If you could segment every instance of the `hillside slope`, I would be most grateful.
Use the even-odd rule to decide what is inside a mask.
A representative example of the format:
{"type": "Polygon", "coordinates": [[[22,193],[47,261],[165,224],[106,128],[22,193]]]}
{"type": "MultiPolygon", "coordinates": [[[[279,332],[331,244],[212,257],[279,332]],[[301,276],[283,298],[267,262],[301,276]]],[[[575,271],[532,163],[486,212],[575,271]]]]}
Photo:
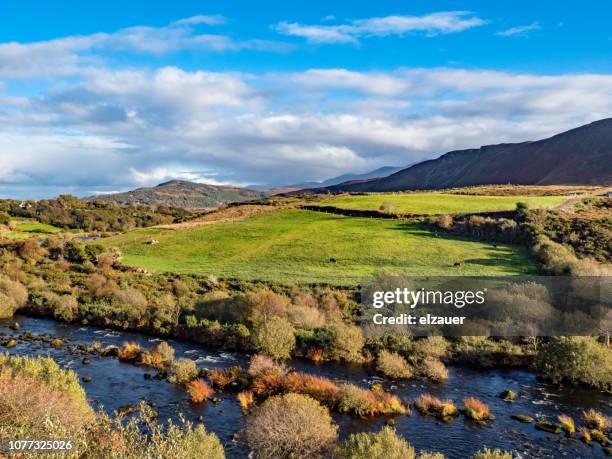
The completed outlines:
{"type": "Polygon", "coordinates": [[[339,184],[318,191],[398,191],[410,189],[435,189],[490,184],[559,185],[563,184],[604,185],[612,184],[612,117],[592,123],[539,141],[485,146],[475,149],[460,150],[447,153],[436,159],[422,162],[384,178],[339,184]]]}
{"type": "Polygon", "coordinates": [[[113,201],[121,205],[139,204],[154,205],[162,205],[185,208],[216,208],[232,202],[251,200],[268,196],[268,192],[229,186],[219,186],[179,180],[172,180],[153,187],[141,188],[122,193],[99,195],[91,198],[113,201]]]}

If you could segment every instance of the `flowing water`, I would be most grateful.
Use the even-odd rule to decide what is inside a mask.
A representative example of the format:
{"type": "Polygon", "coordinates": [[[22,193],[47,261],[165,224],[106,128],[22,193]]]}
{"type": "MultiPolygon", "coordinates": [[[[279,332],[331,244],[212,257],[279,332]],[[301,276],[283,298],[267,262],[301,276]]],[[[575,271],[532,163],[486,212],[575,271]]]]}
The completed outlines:
{"type": "MultiPolygon", "coordinates": [[[[474,370],[462,367],[450,367],[448,383],[438,384],[413,379],[402,383],[386,382],[366,366],[335,364],[316,365],[307,361],[292,361],[293,369],[329,377],[339,382],[346,381],[365,387],[377,382],[409,403],[422,393],[427,392],[441,398],[450,398],[459,406],[465,396],[474,396],[488,404],[496,419],[481,424],[459,417],[449,423],[422,416],[414,410],[411,415],[395,417],[395,428],[418,450],[433,450],[443,452],[447,458],[466,458],[483,447],[513,450],[518,457],[530,458],[583,457],[606,457],[602,447],[594,442],[589,446],[577,440],[536,430],[533,424],[524,424],[510,418],[510,414],[517,413],[554,421],[560,413],[574,417],[578,427],[581,411],[592,408],[612,415],[612,396],[582,389],[560,388],[538,381],[533,373],[521,370],[474,370]],[[496,396],[506,388],[522,394],[513,402],[507,402],[496,396]]],[[[147,370],[110,357],[90,356],[92,364],[84,365],[80,356],[73,355],[66,344],[57,350],[41,340],[19,341],[18,345],[6,352],[22,355],[49,355],[65,367],[75,370],[81,376],[90,375],[92,382],[82,383],[93,406],[101,406],[109,412],[145,400],[152,403],[162,419],[177,418],[180,413],[195,422],[202,418],[207,430],[215,432],[223,443],[228,457],[246,457],[249,451],[236,435],[244,425],[245,419],[233,394],[217,394],[221,399],[220,403],[190,404],[184,389],[161,380],[143,378],[147,370]]],[[[60,323],[52,320],[19,316],[10,321],[0,321],[0,339],[30,331],[36,335],[47,334],[65,339],[68,344],[88,344],[98,341],[105,345],[120,345],[126,341],[136,342],[143,347],[153,347],[159,339],[148,335],[60,323]],[[16,321],[21,324],[20,332],[11,330],[8,325],[16,321]]],[[[226,367],[248,363],[248,355],[211,350],[188,342],[168,340],[176,351],[176,357],[191,358],[204,368],[226,367]]],[[[379,430],[390,419],[386,417],[363,419],[334,413],[334,419],[340,426],[340,437],[356,432],[379,430]]]]}

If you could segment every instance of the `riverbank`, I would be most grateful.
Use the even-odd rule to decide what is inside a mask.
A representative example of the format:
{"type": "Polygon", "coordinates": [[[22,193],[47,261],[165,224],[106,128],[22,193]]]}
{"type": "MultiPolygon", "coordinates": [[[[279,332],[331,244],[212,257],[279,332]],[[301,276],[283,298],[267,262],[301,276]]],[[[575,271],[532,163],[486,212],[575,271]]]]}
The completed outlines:
{"type": "MultiPolygon", "coordinates": [[[[370,368],[357,365],[334,363],[319,365],[303,360],[290,362],[295,370],[326,377],[338,382],[349,382],[364,388],[377,383],[409,403],[423,393],[429,393],[441,399],[451,399],[458,404],[464,397],[473,396],[488,404],[496,419],[484,424],[461,418],[449,423],[418,414],[391,417],[383,416],[366,419],[335,413],[332,418],[339,424],[341,438],[359,431],[377,431],[392,418],[398,432],[408,439],[415,448],[442,451],[447,458],[466,457],[484,446],[514,451],[528,457],[557,457],[560,451],[572,457],[606,457],[601,446],[588,446],[577,440],[536,430],[533,424],[524,424],[509,417],[516,413],[528,415],[537,420],[555,420],[559,414],[569,415],[578,421],[582,411],[590,408],[609,413],[612,409],[611,396],[581,389],[560,388],[538,381],[534,374],[523,370],[494,370],[482,371],[450,366],[448,382],[439,384],[423,380],[392,382],[376,376],[370,368]],[[498,397],[499,392],[507,389],[521,395],[512,403],[498,397]]],[[[145,400],[153,404],[161,419],[176,418],[180,412],[195,422],[203,419],[206,428],[219,436],[229,457],[245,457],[249,453],[236,434],[243,428],[245,419],[239,403],[233,394],[217,392],[218,403],[191,404],[186,393],[180,386],[144,377],[148,370],[112,358],[90,355],[91,364],[83,364],[82,357],[71,354],[69,349],[99,341],[103,346],[112,345],[120,346],[128,340],[149,349],[159,342],[159,338],[137,333],[61,323],[46,319],[17,316],[13,320],[0,322],[0,333],[16,337],[27,331],[37,335],[46,334],[64,339],[66,344],[56,349],[43,340],[27,341],[19,340],[14,348],[6,350],[11,354],[26,355],[50,355],[63,366],[74,369],[80,376],[92,376],[92,381],[83,384],[89,399],[111,411],[145,400]],[[21,326],[18,332],[8,326],[16,320],[21,326]]],[[[248,355],[210,350],[194,344],[178,340],[169,340],[178,357],[193,359],[201,368],[226,368],[236,365],[247,366],[248,355]]]]}

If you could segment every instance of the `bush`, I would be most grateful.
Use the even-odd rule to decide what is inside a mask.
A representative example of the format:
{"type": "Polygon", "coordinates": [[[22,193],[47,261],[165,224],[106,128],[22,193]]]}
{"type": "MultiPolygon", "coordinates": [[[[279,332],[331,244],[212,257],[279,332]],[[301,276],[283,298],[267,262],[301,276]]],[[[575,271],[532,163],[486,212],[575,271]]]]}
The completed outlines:
{"type": "Polygon", "coordinates": [[[492,414],[490,413],[488,405],[477,399],[473,397],[467,397],[463,399],[463,408],[465,416],[470,419],[477,421],[483,421],[488,420],[493,418],[492,414]]]}
{"type": "Polygon", "coordinates": [[[55,296],[51,299],[50,304],[53,309],[53,314],[55,318],[65,321],[70,322],[74,320],[78,317],[78,302],[76,298],[69,294],[65,295],[55,296]]]}
{"type": "Polygon", "coordinates": [[[377,361],[377,369],[383,374],[392,378],[400,379],[405,378],[403,379],[411,378],[413,375],[412,367],[408,363],[402,356],[397,353],[384,350],[379,353],[377,361]]]}
{"type": "Polygon", "coordinates": [[[339,398],[340,390],[336,384],[328,378],[297,372],[292,372],[286,376],[284,383],[284,387],[286,391],[307,395],[319,401],[328,405],[333,406],[339,398]]]}
{"type": "Polygon", "coordinates": [[[201,379],[195,379],[187,384],[187,390],[189,394],[191,401],[195,403],[200,403],[212,397],[214,391],[206,382],[201,379]]]}
{"type": "Polygon", "coordinates": [[[568,435],[572,435],[575,431],[575,425],[574,421],[570,416],[564,415],[559,415],[558,418],[559,423],[561,427],[566,433],[568,435]]]}
{"type": "Polygon", "coordinates": [[[0,275],[0,319],[12,317],[16,310],[26,305],[28,298],[28,290],[19,282],[13,281],[6,277],[0,275]]]}
{"type": "Polygon", "coordinates": [[[278,359],[289,358],[295,346],[295,329],[287,319],[279,317],[273,317],[265,322],[260,324],[255,331],[254,340],[255,347],[261,352],[278,359]]]}
{"type": "Polygon", "coordinates": [[[94,414],[87,402],[85,394],[79,383],[77,374],[72,371],[62,369],[49,357],[27,358],[0,354],[0,426],[0,431],[6,429],[17,436],[24,435],[42,438],[52,433],[55,425],[60,425],[65,436],[73,435],[93,419],[94,414]]]}
{"type": "Polygon", "coordinates": [[[541,346],[536,356],[534,364],[535,368],[555,383],[567,382],[575,384],[585,384],[601,390],[612,391],[612,350],[592,337],[559,337],[552,338],[545,344],[541,346]]]}
{"type": "Polygon", "coordinates": [[[246,421],[245,438],[247,443],[254,452],[255,457],[270,458],[280,458],[327,457],[335,447],[338,426],[334,425],[327,409],[308,396],[290,393],[282,396],[274,396],[265,401],[246,421]]]}
{"type": "Polygon", "coordinates": [[[361,353],[365,341],[360,327],[340,322],[329,327],[333,330],[333,338],[329,350],[330,355],[332,359],[349,361],[350,362],[360,362],[364,359],[361,353]]]}
{"type": "Polygon", "coordinates": [[[252,377],[256,377],[265,374],[273,374],[283,376],[287,374],[288,368],[284,364],[276,362],[271,358],[265,355],[258,355],[253,355],[250,361],[248,372],[252,377]]]}
{"type": "Polygon", "coordinates": [[[362,417],[369,415],[390,414],[405,414],[407,410],[398,397],[385,392],[381,389],[377,390],[366,390],[352,384],[346,384],[340,387],[340,397],[338,403],[338,411],[343,412],[352,413],[362,417]]]}
{"type": "Polygon", "coordinates": [[[249,292],[246,296],[246,300],[252,310],[250,316],[252,323],[257,324],[267,321],[274,317],[286,317],[289,303],[289,299],[282,295],[278,294],[267,288],[261,288],[253,292],[249,292]]]}
{"type": "Polygon", "coordinates": [[[438,359],[445,356],[448,348],[448,342],[444,337],[438,336],[429,336],[429,337],[416,341],[414,347],[416,353],[421,359],[430,358],[438,359]]]}
{"type": "Polygon", "coordinates": [[[199,372],[196,364],[193,360],[189,359],[184,359],[182,358],[175,362],[172,367],[171,371],[170,382],[177,384],[186,384],[190,382],[196,378],[199,372]]]}
{"type": "Polygon", "coordinates": [[[602,413],[594,409],[590,409],[582,413],[582,417],[584,421],[586,426],[592,429],[596,429],[601,431],[605,431],[612,426],[612,421],[602,413]]]}
{"type": "Polygon", "coordinates": [[[512,459],[512,453],[500,450],[501,449],[490,450],[492,449],[485,448],[475,453],[472,457],[472,459],[512,459]]]}
{"type": "Polygon", "coordinates": [[[437,382],[444,381],[448,379],[448,371],[443,363],[439,360],[432,358],[427,358],[421,362],[418,367],[419,374],[422,376],[437,382]]]}
{"type": "Polygon", "coordinates": [[[447,400],[443,401],[429,394],[421,394],[415,402],[415,405],[421,414],[434,416],[440,418],[446,418],[458,415],[458,411],[454,404],[451,400],[447,400]]]}
{"type": "Polygon", "coordinates": [[[128,318],[132,320],[140,320],[146,313],[148,304],[147,300],[143,294],[138,290],[129,286],[128,288],[117,291],[113,293],[113,299],[117,305],[125,311],[128,318]]]}
{"type": "Polygon", "coordinates": [[[288,317],[290,321],[295,327],[309,330],[322,327],[325,323],[325,318],[323,313],[317,309],[312,307],[299,305],[291,305],[288,310],[288,317]]]}
{"type": "Polygon", "coordinates": [[[391,427],[385,426],[379,432],[373,433],[365,433],[351,434],[347,439],[342,446],[342,457],[349,459],[415,459],[415,453],[414,448],[405,440],[396,434],[395,430],[391,427]]]}
{"type": "Polygon", "coordinates": [[[140,357],[142,351],[139,344],[129,342],[125,342],[122,346],[118,351],[118,356],[119,360],[126,361],[133,361],[140,357]]]}

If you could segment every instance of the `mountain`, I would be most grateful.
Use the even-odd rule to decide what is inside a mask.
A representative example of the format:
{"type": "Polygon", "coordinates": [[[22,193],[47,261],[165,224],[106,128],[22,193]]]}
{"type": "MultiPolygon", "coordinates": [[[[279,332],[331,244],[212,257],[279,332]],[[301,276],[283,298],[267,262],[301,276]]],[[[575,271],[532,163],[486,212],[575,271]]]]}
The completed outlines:
{"type": "Polygon", "coordinates": [[[369,172],[360,174],[352,174],[348,173],[322,181],[301,182],[277,188],[280,189],[292,189],[296,190],[300,189],[309,188],[328,187],[349,181],[362,180],[385,177],[406,168],[407,166],[402,167],[384,166],[369,172]]]}
{"type": "Polygon", "coordinates": [[[432,160],[422,162],[383,178],[347,182],[312,190],[316,192],[365,191],[397,191],[413,189],[438,189],[454,187],[494,184],[553,185],[612,185],[612,117],[585,125],[539,141],[484,146],[480,148],[452,151],[432,160]]]}
{"type": "Polygon", "coordinates": [[[153,187],[140,188],[126,192],[92,196],[90,199],[106,200],[115,202],[121,205],[139,204],[154,205],[164,205],[185,208],[216,208],[231,202],[244,201],[266,197],[270,194],[265,191],[229,186],[222,186],[205,184],[179,180],[172,180],[153,187]]]}

